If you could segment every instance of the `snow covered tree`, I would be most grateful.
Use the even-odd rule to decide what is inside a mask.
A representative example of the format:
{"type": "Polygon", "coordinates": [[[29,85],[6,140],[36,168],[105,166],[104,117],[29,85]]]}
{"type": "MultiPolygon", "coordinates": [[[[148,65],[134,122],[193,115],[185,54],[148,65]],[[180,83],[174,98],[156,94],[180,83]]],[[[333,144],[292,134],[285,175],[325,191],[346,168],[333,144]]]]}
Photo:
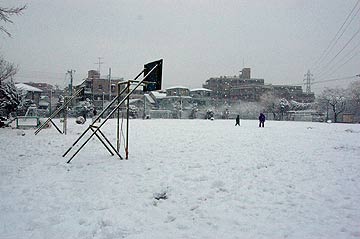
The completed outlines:
{"type": "MultiPolygon", "coordinates": [[[[13,21],[9,18],[14,15],[18,15],[22,14],[23,10],[26,9],[26,5],[25,5],[21,7],[14,7],[10,8],[0,7],[0,21],[4,22],[5,23],[13,23],[13,21]]],[[[11,35],[4,26],[0,26],[0,31],[4,33],[10,37],[11,37],[11,35]]]]}
{"type": "Polygon", "coordinates": [[[353,81],[349,86],[347,90],[348,99],[347,100],[346,111],[353,114],[356,120],[357,118],[359,122],[360,116],[360,81],[353,81]]]}
{"type": "Polygon", "coordinates": [[[8,117],[11,112],[16,111],[19,101],[18,94],[15,86],[12,80],[13,79],[9,79],[2,81],[0,84],[0,115],[2,115],[8,117]]]}
{"type": "MultiPolygon", "coordinates": [[[[13,64],[6,61],[4,59],[1,55],[0,57],[0,114],[5,115],[8,117],[11,112],[16,110],[19,103],[19,99],[17,91],[12,78],[17,72],[17,68],[13,64]]],[[[0,21],[4,23],[14,23],[10,18],[14,15],[20,15],[26,7],[25,5],[21,7],[16,7],[8,8],[0,6],[0,21]]],[[[11,37],[11,35],[3,25],[0,26],[0,31],[11,37]]]]}
{"type": "Polygon", "coordinates": [[[290,107],[290,103],[284,98],[281,98],[278,103],[278,109],[280,112],[281,116],[280,120],[283,120],[284,116],[284,115],[288,110],[289,112],[290,107]]]}
{"type": "Polygon", "coordinates": [[[313,104],[311,103],[303,103],[292,100],[290,102],[290,109],[295,111],[306,110],[307,110],[313,107],[313,104]]]}
{"type": "Polygon", "coordinates": [[[278,111],[277,103],[279,100],[280,99],[273,94],[274,93],[269,92],[264,94],[260,97],[261,104],[263,105],[265,111],[273,114],[273,119],[276,119],[277,117],[276,118],[278,111]]]}
{"type": "Polygon", "coordinates": [[[322,93],[319,98],[320,102],[322,102],[326,107],[327,112],[326,113],[327,117],[327,121],[329,117],[329,111],[331,108],[333,115],[333,119],[336,124],[338,116],[338,115],[344,111],[345,110],[346,102],[346,92],[344,89],[336,88],[334,89],[326,88],[322,93]]]}
{"type": "Polygon", "coordinates": [[[17,90],[13,81],[12,78],[16,73],[17,71],[16,67],[13,64],[6,61],[1,57],[0,58],[0,114],[8,117],[11,112],[16,110],[17,107],[19,103],[19,98],[17,90]]]}
{"type": "Polygon", "coordinates": [[[266,93],[261,96],[261,102],[265,109],[265,111],[270,112],[273,114],[273,118],[279,120],[283,120],[284,116],[285,113],[290,110],[290,104],[288,100],[284,98],[280,98],[275,95],[274,93],[270,92],[266,93]]]}

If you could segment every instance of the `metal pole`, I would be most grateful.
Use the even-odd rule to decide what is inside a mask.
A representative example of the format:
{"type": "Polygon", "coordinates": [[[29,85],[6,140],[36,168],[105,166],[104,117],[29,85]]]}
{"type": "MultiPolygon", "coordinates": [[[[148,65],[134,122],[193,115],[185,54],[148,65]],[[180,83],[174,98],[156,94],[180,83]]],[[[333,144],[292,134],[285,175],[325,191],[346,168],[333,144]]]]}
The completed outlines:
{"type": "Polygon", "coordinates": [[[180,120],[182,117],[182,102],[181,93],[180,96],[180,120]]]}
{"type": "MultiPolygon", "coordinates": [[[[118,108],[117,113],[117,150],[119,153],[120,149],[120,108],[118,108]]],[[[120,84],[118,84],[117,87],[118,103],[119,105],[120,101],[120,84]]]]}
{"type": "MultiPolygon", "coordinates": [[[[129,108],[129,96],[127,99],[127,117],[126,134],[126,142],[125,151],[126,157],[124,158],[128,159],[128,155],[129,143],[128,145],[129,141],[129,111],[130,113],[129,108]]],[[[128,95],[130,91],[130,86],[131,84],[132,83],[128,82],[128,95]]]]}
{"type": "Polygon", "coordinates": [[[52,101],[51,103],[52,97],[52,89],[50,90],[50,94],[49,107],[50,105],[49,112],[49,117],[51,115],[52,111],[52,101]]]}
{"type": "MultiPolygon", "coordinates": [[[[152,72],[158,65],[157,63],[157,65],[153,67],[143,79],[136,85],[134,89],[133,89],[125,96],[123,100],[120,101],[120,102],[110,113],[103,121],[98,127],[90,136],[80,147],[68,161],[67,163],[70,163],[71,161],[77,154],[88,142],[93,136],[106,122],[110,117],[125,101],[143,82],[152,72]]],[[[76,143],[75,142],[72,147],[63,155],[63,157],[67,154],[76,143]]],[[[137,76],[140,76],[144,71],[143,69],[142,72],[137,76]]],[[[120,158],[122,157],[116,152],[120,158]]],[[[80,136],[82,137],[84,134],[84,133],[80,136]]]]}
{"type": "Polygon", "coordinates": [[[66,101],[66,97],[65,99],[65,103],[59,108],[54,112],[53,113],[40,127],[35,131],[35,135],[36,135],[46,126],[49,121],[53,118],[62,110],[79,94],[82,90],[83,89],[79,89],[70,99],[66,101]]]}
{"type": "Polygon", "coordinates": [[[63,111],[64,115],[63,130],[63,131],[66,136],[67,131],[66,133],[67,129],[67,116],[68,106],[66,106],[63,111]]]}
{"type": "Polygon", "coordinates": [[[70,78],[69,91],[69,95],[72,96],[73,91],[72,93],[73,83],[73,72],[75,72],[75,70],[71,70],[73,69],[69,70],[68,71],[69,75],[70,73],[70,78]]]}
{"type": "MultiPolygon", "coordinates": [[[[90,126],[93,126],[100,118],[107,109],[110,108],[113,103],[117,100],[118,100],[119,96],[120,95],[116,96],[110,104],[97,116],[92,124],[86,129],[72,145],[63,155],[64,158],[68,152],[73,148],[86,133],[90,128],[90,126]]],[[[126,89],[125,87],[122,92],[119,94],[122,94],[126,89]]]]}
{"type": "MultiPolygon", "coordinates": [[[[118,105],[104,120],[104,122],[97,128],[99,129],[107,120],[118,108],[123,102],[124,101],[119,102],[119,101],[119,97],[127,90],[127,87],[125,87],[111,102],[104,110],[104,111],[99,114],[94,121],[91,126],[97,122],[106,110],[112,106],[115,101],[118,101],[118,105]]],[[[90,128],[89,126],[79,137],[72,145],[63,155],[64,158],[71,150],[80,140],[86,133],[90,128]]],[[[141,74],[145,71],[143,69],[136,77],[134,80],[135,80],[142,75],[141,74]]],[[[144,80],[152,71],[152,69],[143,79],[139,84],[141,84],[144,80]]],[[[76,152],[73,156],[68,162],[69,163],[74,156],[78,153],[76,152]]],[[[118,88],[120,91],[120,85],[121,83],[118,84],[118,88]]],[[[91,138],[93,135],[93,134],[89,137],[91,138]]],[[[86,140],[85,145],[87,142],[86,140]]],[[[117,154],[119,155],[118,151],[117,154]]],[[[80,151],[80,150],[81,149],[77,150],[80,151]]],[[[97,130],[94,132],[95,133],[97,130]]]]}
{"type": "Polygon", "coordinates": [[[146,119],[146,97],[144,92],[144,108],[143,119],[146,119]]]}
{"type": "MultiPolygon", "coordinates": [[[[100,141],[102,143],[112,156],[114,155],[114,154],[105,143],[97,133],[95,134],[100,141]]],[[[100,130],[99,131],[99,132],[105,139],[107,141],[106,137],[104,136],[100,130]]],[[[94,130],[91,126],[91,130],[94,131],[94,130]]]]}
{"type": "Polygon", "coordinates": [[[109,68],[109,76],[108,74],[109,82],[109,101],[111,101],[111,68],[109,68]]]}
{"type": "Polygon", "coordinates": [[[104,110],[104,90],[102,93],[102,110],[104,110]]]}

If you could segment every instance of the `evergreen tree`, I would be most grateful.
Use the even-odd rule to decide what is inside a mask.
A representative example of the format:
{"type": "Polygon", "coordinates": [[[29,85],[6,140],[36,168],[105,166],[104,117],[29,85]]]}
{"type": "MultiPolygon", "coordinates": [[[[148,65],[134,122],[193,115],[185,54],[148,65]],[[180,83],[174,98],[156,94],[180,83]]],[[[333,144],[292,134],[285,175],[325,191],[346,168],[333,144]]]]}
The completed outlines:
{"type": "Polygon", "coordinates": [[[12,78],[16,73],[17,69],[16,68],[13,64],[6,61],[1,57],[0,58],[0,114],[8,117],[11,112],[15,111],[20,102],[19,101],[19,96],[17,90],[13,81],[12,78]]]}

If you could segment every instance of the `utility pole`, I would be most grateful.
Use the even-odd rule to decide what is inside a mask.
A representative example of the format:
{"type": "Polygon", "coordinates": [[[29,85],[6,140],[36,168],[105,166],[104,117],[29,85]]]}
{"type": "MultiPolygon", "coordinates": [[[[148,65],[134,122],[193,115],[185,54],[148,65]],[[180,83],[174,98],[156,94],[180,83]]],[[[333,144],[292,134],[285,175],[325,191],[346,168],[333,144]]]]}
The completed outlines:
{"type": "Polygon", "coordinates": [[[94,64],[97,64],[98,66],[98,71],[100,77],[100,75],[101,65],[105,62],[103,62],[100,60],[104,58],[102,57],[98,57],[98,62],[94,64]]]}
{"type": "Polygon", "coordinates": [[[71,70],[73,69],[69,70],[68,69],[67,74],[71,75],[70,76],[69,91],[69,95],[72,96],[73,81],[73,73],[75,73],[75,70],[71,70]]]}
{"type": "Polygon", "coordinates": [[[313,83],[311,83],[314,79],[312,78],[313,74],[310,73],[310,71],[309,69],[305,75],[303,75],[307,78],[304,79],[305,83],[304,82],[306,89],[306,91],[304,91],[308,94],[311,93],[311,84],[313,83]]]}
{"type": "Polygon", "coordinates": [[[143,115],[143,119],[146,119],[146,96],[144,92],[144,109],[143,109],[144,111],[143,115]]]}
{"type": "Polygon", "coordinates": [[[109,101],[111,101],[111,68],[109,68],[108,81],[109,79],[109,101]]]}

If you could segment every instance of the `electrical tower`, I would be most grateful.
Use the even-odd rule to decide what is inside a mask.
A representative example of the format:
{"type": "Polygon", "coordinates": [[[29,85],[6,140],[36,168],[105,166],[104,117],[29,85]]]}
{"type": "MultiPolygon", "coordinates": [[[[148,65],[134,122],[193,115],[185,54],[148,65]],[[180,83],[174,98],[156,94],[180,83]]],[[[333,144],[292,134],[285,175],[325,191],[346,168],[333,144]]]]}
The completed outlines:
{"type": "Polygon", "coordinates": [[[304,83],[306,90],[305,92],[309,94],[310,92],[311,94],[311,85],[312,83],[311,82],[315,79],[311,78],[313,77],[313,74],[310,73],[310,71],[309,69],[305,75],[304,75],[306,78],[304,80],[305,83],[304,83]]]}
{"type": "Polygon", "coordinates": [[[103,62],[100,60],[104,57],[98,57],[98,62],[94,64],[97,64],[98,66],[98,71],[100,77],[100,75],[101,65],[105,62],[103,62]]]}

